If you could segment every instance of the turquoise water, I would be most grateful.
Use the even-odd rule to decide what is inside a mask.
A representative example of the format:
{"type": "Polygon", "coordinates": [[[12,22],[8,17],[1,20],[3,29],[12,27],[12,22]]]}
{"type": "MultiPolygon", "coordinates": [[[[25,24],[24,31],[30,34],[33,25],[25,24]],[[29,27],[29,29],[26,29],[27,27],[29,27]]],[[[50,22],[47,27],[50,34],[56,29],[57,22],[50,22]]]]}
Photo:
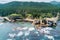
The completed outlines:
{"type": "Polygon", "coordinates": [[[22,22],[22,23],[9,23],[9,22],[6,22],[6,23],[0,23],[0,40],[6,40],[8,38],[8,35],[10,32],[12,32],[12,29],[16,27],[24,27],[24,26],[31,26],[29,25],[30,23],[25,24],[22,22]],[[24,24],[24,25],[23,24],[24,24]],[[27,25],[28,24],[28,25],[27,25]]]}
{"type": "Polygon", "coordinates": [[[50,38],[52,35],[53,39],[49,39],[46,34],[43,34],[39,32],[36,30],[30,31],[30,32],[26,30],[22,31],[21,32],[19,31],[12,31],[13,28],[18,27],[33,27],[33,25],[32,24],[27,22],[28,23],[23,22],[15,23],[11,23],[8,22],[4,23],[0,23],[0,40],[60,40],[60,22],[57,23],[57,27],[52,31],[51,30],[50,36],[51,34],[50,38]],[[24,34],[23,35],[17,36],[16,36],[13,38],[9,37],[9,33],[13,33],[11,34],[15,33],[18,34],[19,32],[22,34],[22,32],[24,32],[24,34]],[[29,33],[28,36],[25,36],[25,31],[27,35],[27,33],[29,33]]]}

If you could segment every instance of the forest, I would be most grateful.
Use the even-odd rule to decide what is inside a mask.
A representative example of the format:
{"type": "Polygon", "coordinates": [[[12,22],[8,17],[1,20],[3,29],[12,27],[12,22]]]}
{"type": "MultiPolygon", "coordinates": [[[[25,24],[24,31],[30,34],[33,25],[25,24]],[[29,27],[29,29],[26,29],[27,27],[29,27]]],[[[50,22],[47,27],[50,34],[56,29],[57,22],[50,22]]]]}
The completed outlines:
{"type": "Polygon", "coordinates": [[[56,16],[59,11],[60,13],[60,3],[56,4],[55,4],[52,2],[48,3],[44,2],[22,2],[14,1],[12,2],[7,3],[3,4],[0,4],[0,16],[11,16],[13,14],[17,14],[19,16],[24,18],[29,17],[34,18],[38,18],[43,17],[41,18],[47,17],[51,18],[49,17],[55,17],[56,16]]]}

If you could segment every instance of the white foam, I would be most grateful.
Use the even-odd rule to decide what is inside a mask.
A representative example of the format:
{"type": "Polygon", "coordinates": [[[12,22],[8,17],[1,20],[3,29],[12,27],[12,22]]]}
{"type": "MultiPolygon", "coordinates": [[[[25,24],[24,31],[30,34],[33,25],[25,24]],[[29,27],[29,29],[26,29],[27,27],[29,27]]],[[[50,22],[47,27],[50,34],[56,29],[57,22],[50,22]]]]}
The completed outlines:
{"type": "Polygon", "coordinates": [[[25,40],[30,40],[28,38],[25,40]]]}
{"type": "Polygon", "coordinates": [[[5,23],[0,23],[0,25],[1,25],[5,23]]]}
{"type": "Polygon", "coordinates": [[[53,28],[47,27],[43,29],[47,30],[53,30],[53,28]]]}
{"type": "Polygon", "coordinates": [[[40,32],[46,34],[50,34],[50,31],[46,30],[40,30],[40,32]]]}
{"type": "Polygon", "coordinates": [[[54,40],[54,37],[50,35],[46,35],[44,36],[51,40],[54,40]]]}
{"type": "Polygon", "coordinates": [[[6,39],[9,40],[13,40],[11,39],[6,39]]]}
{"type": "Polygon", "coordinates": [[[30,32],[28,31],[27,30],[24,34],[26,35],[24,36],[28,36],[30,32]]]}
{"type": "Polygon", "coordinates": [[[17,35],[15,33],[11,34],[9,32],[9,36],[13,38],[17,35]]]}
{"type": "Polygon", "coordinates": [[[27,28],[29,27],[25,27],[21,29],[26,30],[29,29],[27,28]]]}
{"type": "Polygon", "coordinates": [[[39,32],[38,31],[34,32],[38,35],[36,36],[39,36],[39,32]]]}
{"type": "Polygon", "coordinates": [[[22,36],[23,34],[23,32],[21,31],[16,35],[18,36],[22,36]]]}
{"type": "Polygon", "coordinates": [[[38,34],[37,30],[35,33],[38,34]]]}
{"type": "Polygon", "coordinates": [[[47,27],[45,28],[43,28],[39,30],[40,32],[46,34],[50,34],[50,31],[54,29],[53,28],[47,27]]]}
{"type": "Polygon", "coordinates": [[[20,27],[15,28],[18,30],[24,30],[20,27]]]}
{"type": "Polygon", "coordinates": [[[33,27],[29,27],[29,29],[27,30],[32,31],[36,29],[33,27]]]}

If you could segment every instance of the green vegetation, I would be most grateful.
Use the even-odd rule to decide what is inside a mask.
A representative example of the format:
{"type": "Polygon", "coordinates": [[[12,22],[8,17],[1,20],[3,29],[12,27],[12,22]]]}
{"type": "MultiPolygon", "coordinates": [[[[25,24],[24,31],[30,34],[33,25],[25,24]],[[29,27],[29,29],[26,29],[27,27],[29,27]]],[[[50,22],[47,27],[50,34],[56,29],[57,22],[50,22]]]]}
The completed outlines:
{"type": "Polygon", "coordinates": [[[12,14],[8,16],[11,17],[16,17],[14,16],[22,17],[22,15],[18,14],[12,14]]]}
{"type": "Polygon", "coordinates": [[[38,18],[43,17],[41,18],[47,17],[51,17],[56,16],[57,12],[60,12],[60,8],[59,4],[55,5],[50,3],[38,2],[19,2],[13,1],[15,2],[12,2],[4,4],[0,4],[0,16],[10,16],[8,15],[13,16],[19,16],[24,18],[29,17],[34,18],[38,18]],[[11,15],[12,14],[14,15],[11,15]]]}

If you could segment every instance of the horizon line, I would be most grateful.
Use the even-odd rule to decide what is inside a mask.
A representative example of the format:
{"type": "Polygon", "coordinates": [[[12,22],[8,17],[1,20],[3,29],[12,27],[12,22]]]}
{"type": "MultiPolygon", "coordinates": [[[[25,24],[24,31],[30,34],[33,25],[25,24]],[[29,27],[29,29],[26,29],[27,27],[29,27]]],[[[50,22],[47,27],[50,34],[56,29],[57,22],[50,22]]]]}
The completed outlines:
{"type": "MultiPolygon", "coordinates": [[[[45,2],[48,3],[53,1],[15,1],[17,2],[45,2]]],[[[2,1],[1,3],[0,1],[0,4],[11,3],[9,2],[14,2],[14,1],[6,2],[2,1]]],[[[56,2],[60,2],[60,1],[54,1],[56,2]]]]}

